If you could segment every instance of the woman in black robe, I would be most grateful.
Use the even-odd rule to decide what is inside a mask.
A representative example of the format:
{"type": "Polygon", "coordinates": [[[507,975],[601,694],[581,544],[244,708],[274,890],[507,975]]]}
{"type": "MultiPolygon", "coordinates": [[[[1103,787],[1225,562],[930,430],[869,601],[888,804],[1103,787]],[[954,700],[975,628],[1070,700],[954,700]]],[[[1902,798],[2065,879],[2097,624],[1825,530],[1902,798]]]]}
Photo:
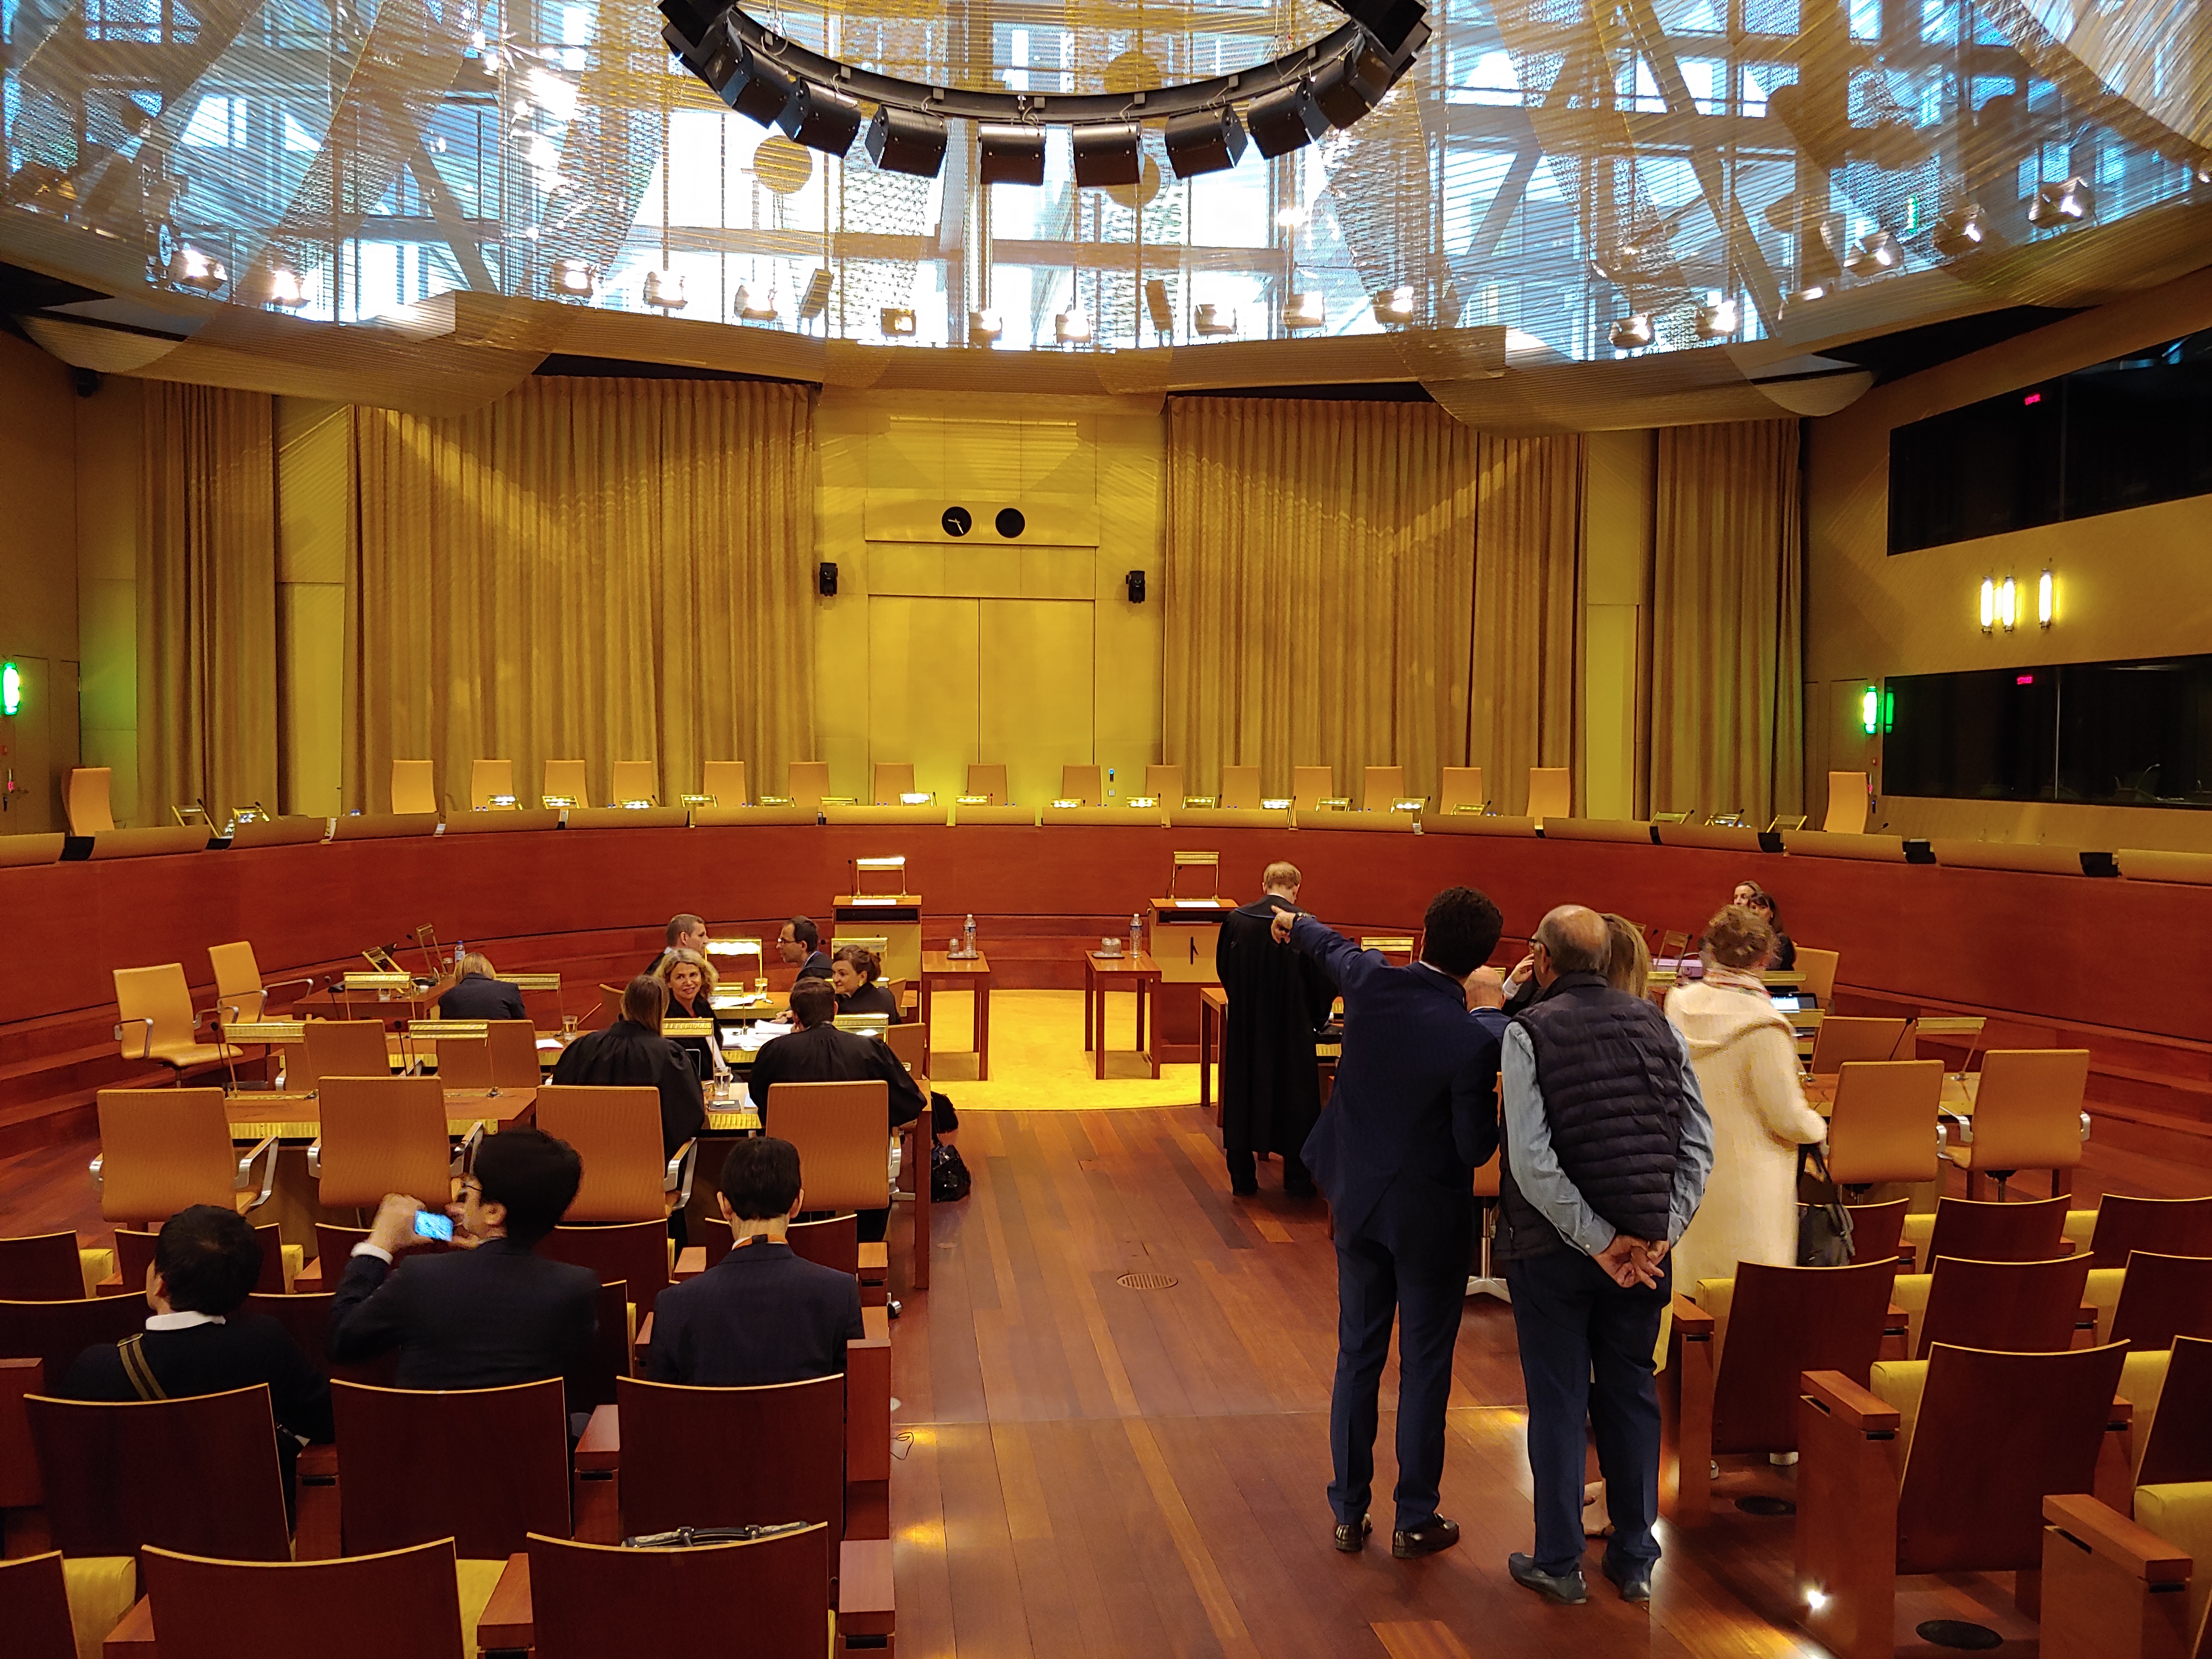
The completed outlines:
{"type": "Polygon", "coordinates": [[[1217,946],[1217,969],[1228,1000],[1221,1068],[1223,1145],[1234,1195],[1256,1194],[1256,1154],[1274,1153],[1283,1159],[1284,1193],[1291,1197],[1310,1196],[1315,1188],[1299,1156],[1322,1108],[1314,1041],[1334,1002],[1334,990],[1312,959],[1302,952],[1277,946],[1270,937],[1273,920],[1279,910],[1294,910],[1301,878],[1295,866],[1279,861],[1266,868],[1261,898],[1231,913],[1223,921],[1217,946]]]}
{"type": "Polygon", "coordinates": [[[889,988],[879,981],[880,964],[873,952],[863,946],[849,945],[839,947],[832,959],[831,981],[839,1014],[878,1014],[885,1016],[890,1024],[897,1024],[900,1018],[896,1000],[889,988]]]}

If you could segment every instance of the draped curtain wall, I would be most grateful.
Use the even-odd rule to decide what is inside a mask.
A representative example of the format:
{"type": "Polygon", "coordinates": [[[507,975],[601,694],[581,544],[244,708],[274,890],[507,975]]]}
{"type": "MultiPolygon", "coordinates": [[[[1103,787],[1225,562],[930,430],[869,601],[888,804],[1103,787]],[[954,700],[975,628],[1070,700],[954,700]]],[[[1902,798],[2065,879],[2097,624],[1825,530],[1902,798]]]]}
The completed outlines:
{"type": "Polygon", "coordinates": [[[172,806],[203,801],[218,825],[238,807],[260,803],[278,809],[276,549],[273,400],[268,394],[151,381],[146,393],[137,582],[139,823],[166,823],[172,806]]]}
{"type": "Polygon", "coordinates": [[[761,784],[812,754],[813,396],[808,389],[759,382],[535,379],[483,411],[450,421],[357,409],[358,548],[349,581],[346,797],[362,810],[386,811],[392,757],[434,758],[442,795],[464,808],[474,757],[511,759],[516,793],[534,805],[546,759],[584,758],[593,803],[608,802],[614,760],[653,760],[664,805],[699,788],[703,761],[743,758],[761,784]]]}
{"type": "Polygon", "coordinates": [[[1741,811],[1762,825],[1775,813],[1802,811],[1802,550],[1799,422],[1784,420],[1662,428],[1658,435],[1655,508],[1652,678],[1650,738],[1652,805],[1655,810],[1741,811]]]}
{"type": "Polygon", "coordinates": [[[1579,436],[1503,441],[1476,433],[1431,404],[1285,399],[1183,398],[1170,404],[1165,572],[1164,757],[1184,766],[1193,792],[1217,790],[1224,764],[1259,763],[1267,792],[1288,794],[1294,764],[1332,765],[1339,793],[1358,797],[1364,765],[1402,764],[1409,793],[1434,797],[1443,766],[1484,764],[1490,793],[1513,811],[1526,799],[1526,766],[1572,762],[1583,451],[1579,436]]]}

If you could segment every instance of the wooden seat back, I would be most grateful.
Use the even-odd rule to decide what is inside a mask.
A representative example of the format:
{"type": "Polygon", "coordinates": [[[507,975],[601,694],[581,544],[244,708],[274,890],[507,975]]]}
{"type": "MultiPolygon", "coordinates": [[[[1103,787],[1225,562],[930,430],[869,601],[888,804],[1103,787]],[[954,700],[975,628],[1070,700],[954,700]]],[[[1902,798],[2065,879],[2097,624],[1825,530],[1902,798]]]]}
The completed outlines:
{"type": "Polygon", "coordinates": [[[95,1101],[101,1144],[101,1215],[113,1223],[158,1224],[191,1204],[233,1205],[237,1165],[222,1090],[214,1088],[153,1090],[100,1090],[95,1101]]]}
{"type": "Polygon", "coordinates": [[[708,761],[703,763],[701,793],[713,797],[719,806],[750,805],[745,761],[708,761]]]}
{"type": "Polygon", "coordinates": [[[1802,1373],[1832,1370],[1863,1382],[1879,1354],[1896,1267],[1893,1258],[1830,1268],[1741,1264],[1737,1270],[1714,1380],[1711,1451],[1717,1453],[1796,1451],[1802,1373]]]}
{"type": "Polygon", "coordinates": [[[655,765],[652,761],[617,761],[612,763],[611,805],[620,807],[637,799],[657,803],[658,789],[655,765]]]}
{"type": "Polygon", "coordinates": [[[391,764],[390,789],[390,810],[395,814],[434,814],[440,811],[433,763],[427,759],[394,759],[391,764]]]}
{"type": "Polygon", "coordinates": [[[2179,1255],[2212,1256],[2212,1196],[2187,1199],[2151,1199],[2106,1194],[2099,1205],[2091,1245],[2097,1267],[2126,1267],[2130,1255],[2136,1251],[2179,1255]]]}
{"type": "Polygon", "coordinates": [[[1853,1264],[1879,1261],[1895,1261],[1901,1256],[1903,1227],[1911,1200],[1901,1198],[1885,1202],[1845,1206],[1853,1224],[1851,1246],[1853,1264]]]}
{"type": "Polygon", "coordinates": [[[1386,813],[1392,810],[1393,802],[1407,795],[1403,766],[1368,766],[1364,769],[1361,808],[1367,812],[1386,813]]]}
{"type": "Polygon", "coordinates": [[[0,1561],[0,1628],[9,1632],[11,1659],[78,1659],[79,1650],[74,1631],[61,1553],[57,1551],[18,1559],[0,1561]]]}
{"type": "Polygon", "coordinates": [[[1936,1179],[1939,1158],[1938,1119],[1943,1072],[1940,1060],[1860,1060],[1847,1062],[1840,1068],[1830,1121],[1828,1164],[1833,1180],[1840,1185],[1928,1182],[1936,1179]]]}
{"type": "Polygon", "coordinates": [[[1826,809],[1822,825],[1824,833],[1863,834],[1869,809],[1868,796],[1869,775],[1864,771],[1832,771],[1828,772],[1828,792],[1826,809]]]}
{"type": "Polygon", "coordinates": [[[540,798],[559,798],[567,799],[578,808],[586,808],[592,805],[589,796],[585,761],[578,759],[549,759],[544,763],[540,798]]]}
{"type": "MultiPolygon", "coordinates": [[[[786,1241],[795,1255],[857,1277],[859,1270],[859,1246],[856,1214],[848,1212],[789,1224],[786,1241]]],[[[705,1249],[707,1267],[712,1267],[730,1252],[733,1237],[730,1225],[718,1216],[708,1218],[702,1224],[700,1240],[705,1249]]]]}
{"type": "Polygon", "coordinates": [[[545,1086],[535,1102],[536,1127],[574,1146],[583,1162],[582,1182],[563,1219],[572,1224],[664,1221],[667,1212],[664,1194],[665,1162],[659,1092],[652,1086],[545,1086]]]}
{"type": "Polygon", "coordinates": [[[443,1088],[435,1078],[325,1076],[319,1082],[320,1132],[319,1201],[327,1208],[374,1209],[391,1192],[411,1195],[426,1207],[441,1212],[451,1200],[451,1154],[443,1088]]]}
{"type": "Polygon", "coordinates": [[[1293,767],[1292,796],[1295,808],[1301,811],[1317,811],[1322,802],[1336,795],[1333,767],[1323,765],[1299,765],[1293,767]]]}
{"type": "Polygon", "coordinates": [[[1103,769],[1097,765],[1068,764],[1063,766],[1059,793],[1060,798],[1074,799],[1091,805],[1103,805],[1103,769]]]}
{"type": "Polygon", "coordinates": [[[921,1071],[926,1066],[927,1052],[927,1027],[914,1021],[890,1025],[882,1037],[895,1056],[911,1072],[921,1071]]]}
{"type": "Polygon", "coordinates": [[[112,768],[75,768],[70,770],[67,780],[64,805],[71,835],[89,837],[111,831],[115,828],[112,810],[112,768]]]}
{"type": "Polygon", "coordinates": [[[470,791],[470,806],[476,810],[488,809],[497,798],[516,798],[511,759],[477,758],[471,763],[470,791]]]}
{"type": "Polygon", "coordinates": [[[2125,1352],[2124,1344],[2040,1354],[1993,1352],[1938,1344],[1932,1352],[1898,1496],[1897,1571],[1906,1574],[2033,1571],[2041,1564],[2042,1498],[2047,1494],[2090,1492],[2125,1352]]]}
{"type": "Polygon", "coordinates": [[[535,1023],[527,1019],[487,1021],[487,1036],[483,1051],[487,1058],[489,1082],[482,1085],[449,1084],[449,1086],[480,1086],[507,1090],[535,1089],[542,1084],[544,1073],[538,1060],[535,1023]]]}
{"type": "Polygon", "coordinates": [[[594,1224],[563,1224],[538,1244],[538,1253],[546,1258],[590,1268],[604,1284],[623,1281],[628,1285],[641,1322],[653,1309],[659,1295],[670,1283],[669,1237],[666,1222],[656,1218],[635,1222],[594,1224]]]}
{"type": "Polygon", "coordinates": [[[46,1389],[58,1388],[70,1364],[87,1347],[113,1343],[143,1329],[149,1309],[141,1295],[33,1301],[0,1300],[0,1358],[40,1360],[46,1389]]]}
{"type": "Polygon", "coordinates": [[[1832,1006],[1840,957],[1838,951],[1800,945],[1795,950],[1794,969],[1804,975],[1801,989],[1802,994],[1811,997],[1819,1007],[1825,1009],[1832,1006]]]}
{"type": "Polygon", "coordinates": [[[568,1421],[562,1381],[556,1378],[512,1386],[462,1390],[408,1390],[335,1382],[331,1395],[337,1438],[343,1546],[349,1557],[397,1550],[449,1537],[462,1559],[499,1559],[525,1549],[529,1532],[566,1534],[570,1529],[568,1421]],[[454,1502],[425,1501],[425,1475],[431,1471],[449,1471],[466,1494],[454,1502]]]}
{"type": "Polygon", "coordinates": [[[53,1541],[67,1556],[130,1555],[149,1544],[238,1561],[283,1561],[291,1554],[269,1389],[258,1384],[219,1394],[152,1401],[88,1403],[33,1395],[26,1401],[53,1541]]]}
{"type": "Polygon", "coordinates": [[[163,1050],[188,1047],[197,1042],[191,1000],[181,963],[112,970],[119,1023],[123,1028],[118,1048],[125,1056],[135,1058],[149,1050],[158,1058],[163,1050]],[[152,1022],[149,1033],[140,1022],[152,1022]]]}
{"type": "Polygon", "coordinates": [[[1179,763],[1153,763],[1146,765],[1143,793],[1157,799],[1164,808],[1173,809],[1180,807],[1185,794],[1185,769],[1179,763]]]}
{"type": "MultiPolygon", "coordinates": [[[[319,1089],[323,1079],[339,1077],[383,1079],[392,1076],[391,1055],[385,1027],[380,1019],[312,1020],[305,1023],[305,1057],[310,1078],[305,1080],[307,1087],[319,1089]]],[[[294,1084],[288,1073],[288,1084],[294,1084]]]]}
{"type": "Polygon", "coordinates": [[[915,792],[915,770],[913,763],[877,762],[872,768],[872,793],[871,798],[877,805],[899,805],[901,794],[915,792]]]}
{"type": "Polygon", "coordinates": [[[1904,1018],[1830,1016],[1822,1020],[1814,1036],[1809,1070],[1816,1075],[1835,1075],[1844,1063],[1855,1061],[1887,1061],[1896,1057],[1908,1023],[1904,1018]]]}
{"type": "Polygon", "coordinates": [[[780,1659],[812,1653],[822,1644],[830,1595],[823,1540],[812,1529],[767,1539],[678,1549],[627,1549],[534,1535],[528,1540],[537,1659],[596,1659],[635,1650],[639,1644],[639,1609],[650,1609],[651,1647],[670,1654],[713,1654],[732,1659],[780,1659]]]}
{"type": "Polygon", "coordinates": [[[2172,1347],[2178,1338],[2212,1339],[2212,1257],[2172,1256],[2138,1251],[2130,1256],[2110,1334],[2110,1340],[2129,1342],[2133,1352],[2172,1347]]]}
{"type": "Polygon", "coordinates": [[[1501,1153],[1494,1153],[1490,1159],[1474,1171],[1473,1194],[1476,1198],[1498,1197],[1500,1192],[1501,1153]]]}
{"type": "Polygon", "coordinates": [[[1450,814],[1463,808],[1471,810],[1479,809],[1487,804],[1484,783],[1484,769],[1479,766],[1468,767],[1445,767],[1442,769],[1439,799],[1439,811],[1450,814]]]}
{"type": "MultiPolygon", "coordinates": [[[[335,1298],[334,1291],[276,1294],[256,1292],[248,1297],[246,1311],[252,1316],[270,1317],[283,1327],[295,1346],[314,1370],[331,1377],[381,1387],[392,1387],[400,1352],[395,1347],[368,1361],[353,1364],[336,1364],[327,1358],[326,1343],[335,1298]]],[[[343,1264],[351,1243],[367,1236],[363,1232],[351,1238],[327,1264],[325,1282],[334,1285],[343,1272],[343,1264]]]]}
{"type": "Polygon", "coordinates": [[[208,953],[216,984],[216,999],[224,1020],[246,1022],[261,1018],[267,1001],[253,948],[250,941],[237,941],[209,946],[208,953]]]}
{"type": "Polygon", "coordinates": [[[78,1300],[85,1295],[85,1280],[76,1233],[71,1231],[0,1238],[0,1297],[17,1301],[55,1302],[78,1300]]]}
{"type": "Polygon", "coordinates": [[[826,1563],[833,1568],[843,1533],[845,1377],[835,1375],[801,1382],[752,1388],[690,1388],[623,1377],[616,1382],[622,1437],[620,1504],[624,1536],[691,1528],[804,1522],[825,1523],[826,1563]]]}
{"type": "Polygon", "coordinates": [[[1523,815],[1535,819],[1572,817],[1572,775],[1571,768],[1531,767],[1528,769],[1528,801],[1523,815]]]}
{"type": "Polygon", "coordinates": [[[965,793],[970,795],[984,795],[993,805],[1006,804],[1008,797],[1007,769],[1003,763],[969,763],[967,769],[965,793]]]}
{"type": "Polygon", "coordinates": [[[386,1659],[403,1653],[411,1659],[461,1659],[464,1650],[454,1548],[442,1540],[387,1554],[266,1566],[150,1548],[143,1556],[143,1571],[161,1659],[287,1659],[310,1652],[320,1659],[386,1659]]]}
{"type": "Polygon", "coordinates": [[[435,1042],[436,1079],[443,1088],[486,1090],[494,1086],[489,1038],[441,1037],[435,1042]]]}
{"type": "Polygon", "coordinates": [[[2088,1071],[2089,1050],[2077,1049],[1993,1049],[1984,1053],[1972,1121],[1972,1167],[1979,1172],[2070,1169],[2081,1164],[2082,1145],[2080,1120],[2088,1071]]]}
{"type": "Polygon", "coordinates": [[[1257,810],[1262,798],[1261,769],[1257,764],[1224,764],[1221,769],[1219,803],[1223,809],[1257,810]]]}
{"type": "Polygon", "coordinates": [[[1915,1350],[1924,1358],[1935,1344],[2007,1352],[2051,1352],[2069,1349],[2086,1290],[2090,1259],[2081,1255],[2033,1261],[1993,1261],[1946,1256],[1936,1256],[1926,1307],[1915,1350]]]}
{"type": "Polygon", "coordinates": [[[1930,1264],[1942,1255],[1986,1261],[2029,1261],[2048,1260],[2065,1254],[2063,1231],[2069,1200],[2063,1197],[2015,1202],[1980,1201],[1945,1195],[1939,1200],[1925,1260],[1930,1264]]]}
{"type": "MultiPolygon", "coordinates": [[[[147,1273],[155,1259],[159,1229],[141,1230],[118,1225],[113,1233],[117,1270],[125,1296],[141,1296],[147,1281],[147,1273]]],[[[258,1293],[281,1294],[287,1289],[283,1273],[281,1226],[276,1222],[255,1225],[254,1231],[262,1252],[261,1264],[254,1289],[258,1293]]]]}
{"type": "Polygon", "coordinates": [[[2212,1399],[2212,1340],[2182,1335],[2173,1344],[2157,1409],[2148,1428],[2144,1446],[2134,1476],[2136,1486],[2163,1485],[2212,1480],[2212,1413],[2203,1409],[2203,1402],[2212,1399]],[[2177,1409],[2164,1409],[2170,1401],[2177,1409]]]}
{"type": "Polygon", "coordinates": [[[788,764],[786,793],[794,805],[801,807],[818,807],[823,796],[830,793],[830,777],[828,763],[820,761],[793,762],[788,764]]]}
{"type": "Polygon", "coordinates": [[[763,1121],[768,1133],[790,1141],[799,1151],[805,1207],[830,1211],[881,1209],[889,1204],[889,1147],[888,1083],[878,1080],[774,1084],[768,1092],[763,1121]]]}

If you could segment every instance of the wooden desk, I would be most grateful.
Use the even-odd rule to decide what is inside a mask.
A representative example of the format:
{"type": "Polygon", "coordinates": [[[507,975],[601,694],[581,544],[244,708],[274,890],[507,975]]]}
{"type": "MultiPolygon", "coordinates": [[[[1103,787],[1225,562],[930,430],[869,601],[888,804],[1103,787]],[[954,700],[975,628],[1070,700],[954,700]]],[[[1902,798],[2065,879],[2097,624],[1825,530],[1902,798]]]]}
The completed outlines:
{"type": "Polygon", "coordinates": [[[1218,1127],[1222,1119],[1222,1108],[1212,1101],[1211,1088],[1211,1072],[1224,1040],[1227,1000],[1225,989],[1218,984],[1200,988],[1200,1010],[1199,1073],[1201,1110],[1213,1104],[1213,1114],[1218,1127]]]}
{"type": "MultiPolygon", "coordinates": [[[[253,1142],[272,1135],[283,1140],[313,1140],[319,1133],[319,1102],[313,1095],[274,1091],[249,1091],[228,1096],[224,1105],[234,1142],[253,1142]]],[[[534,1115],[535,1089],[475,1090],[459,1088],[445,1090],[449,1134],[464,1135],[478,1121],[493,1130],[529,1121],[534,1115]]]]}
{"type": "Polygon", "coordinates": [[[977,1080],[988,1080],[989,1001],[992,981],[988,956],[981,953],[974,959],[955,959],[944,951],[924,951],[919,978],[919,1020],[929,1031],[932,1054],[945,1051],[931,1015],[933,991],[937,988],[974,992],[971,1046],[977,1058],[977,1080]]]}
{"type": "Polygon", "coordinates": [[[1085,952],[1085,1048],[1094,1054],[1096,1079],[1105,1079],[1106,1030],[1106,994],[1118,981],[1132,989],[1135,1001],[1135,1047],[1139,1057],[1146,1061],[1154,1079],[1160,1076],[1160,1060],[1147,1047],[1146,1032],[1149,999],[1162,978],[1159,965],[1149,953],[1105,958],[1094,951],[1085,952]]]}

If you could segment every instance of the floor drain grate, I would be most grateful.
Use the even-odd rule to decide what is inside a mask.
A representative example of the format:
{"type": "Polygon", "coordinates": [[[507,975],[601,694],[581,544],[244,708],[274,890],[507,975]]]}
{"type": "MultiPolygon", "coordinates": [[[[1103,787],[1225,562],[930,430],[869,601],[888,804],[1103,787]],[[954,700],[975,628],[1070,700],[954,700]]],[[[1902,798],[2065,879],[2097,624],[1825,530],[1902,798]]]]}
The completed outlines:
{"type": "Polygon", "coordinates": [[[1988,1650],[2002,1645],[2002,1638],[1997,1632],[1984,1626],[1966,1621],[1947,1620],[1926,1621],[1917,1627],[1917,1633],[1924,1640],[1940,1647],[1969,1650],[1988,1650]]]}
{"type": "Polygon", "coordinates": [[[1163,1290],[1174,1287],[1179,1283],[1176,1277],[1164,1273],[1132,1272],[1120,1275],[1116,1282],[1123,1287],[1141,1291],[1163,1290]]]}

